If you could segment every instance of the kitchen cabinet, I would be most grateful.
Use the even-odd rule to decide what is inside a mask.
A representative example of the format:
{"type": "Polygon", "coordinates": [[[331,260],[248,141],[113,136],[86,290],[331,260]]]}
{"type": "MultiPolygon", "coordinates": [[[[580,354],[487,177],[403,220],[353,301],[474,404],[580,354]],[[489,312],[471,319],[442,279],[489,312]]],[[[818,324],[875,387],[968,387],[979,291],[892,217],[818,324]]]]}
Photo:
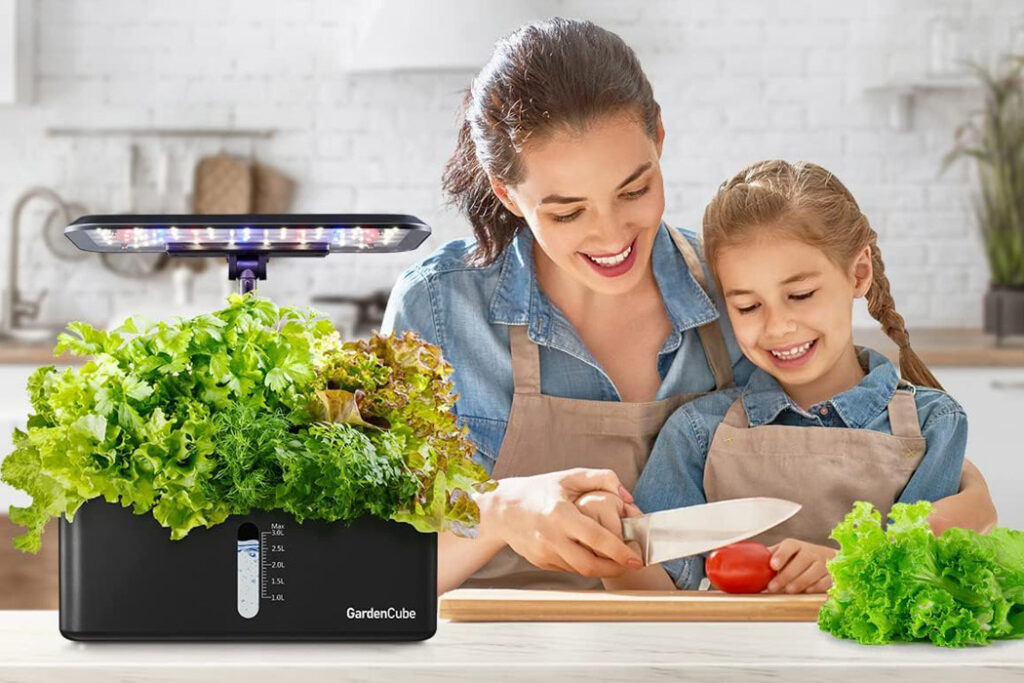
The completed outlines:
{"type": "Polygon", "coordinates": [[[968,419],[967,457],[977,465],[987,480],[999,517],[999,525],[1024,530],[1024,368],[976,367],[931,367],[932,371],[943,386],[965,409],[968,419]]]}
{"type": "Polygon", "coordinates": [[[746,622],[460,623],[439,620],[436,635],[430,640],[412,643],[164,643],[154,644],[74,643],[60,637],[56,611],[0,611],[0,679],[39,682],[73,680],[91,682],[138,680],[155,681],[221,681],[238,679],[258,683],[300,678],[307,683],[344,680],[377,681],[468,681],[547,680],[572,681],[699,680],[703,681],[768,680],[874,683],[934,680],[993,683],[1024,678],[1024,641],[1000,641],[986,647],[951,649],[919,643],[867,647],[821,632],[815,623],[750,623],[746,622]]]}

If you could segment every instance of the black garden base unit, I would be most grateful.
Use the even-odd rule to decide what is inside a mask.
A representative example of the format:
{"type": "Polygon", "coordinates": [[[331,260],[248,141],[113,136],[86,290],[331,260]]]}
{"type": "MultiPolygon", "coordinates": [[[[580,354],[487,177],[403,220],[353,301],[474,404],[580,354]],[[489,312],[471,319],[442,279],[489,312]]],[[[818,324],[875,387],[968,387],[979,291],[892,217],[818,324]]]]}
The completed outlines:
{"type": "Polygon", "coordinates": [[[263,512],[231,517],[215,527],[194,529],[178,542],[148,514],[136,515],[129,509],[96,498],[82,505],[72,522],[60,519],[60,631],[67,638],[75,640],[139,641],[297,641],[424,640],[436,631],[437,534],[419,532],[409,525],[366,516],[350,524],[307,520],[301,524],[284,512],[263,512]]]}

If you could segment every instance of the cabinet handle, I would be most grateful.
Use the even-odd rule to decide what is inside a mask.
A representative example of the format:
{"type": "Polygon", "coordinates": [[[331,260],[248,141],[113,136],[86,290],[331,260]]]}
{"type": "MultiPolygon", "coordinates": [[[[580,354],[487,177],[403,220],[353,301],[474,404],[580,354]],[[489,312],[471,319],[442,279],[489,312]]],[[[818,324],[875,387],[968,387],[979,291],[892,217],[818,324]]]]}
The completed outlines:
{"type": "Polygon", "coordinates": [[[999,390],[1024,391],[1024,381],[1017,381],[1009,382],[997,380],[993,380],[991,383],[991,388],[999,390]]]}

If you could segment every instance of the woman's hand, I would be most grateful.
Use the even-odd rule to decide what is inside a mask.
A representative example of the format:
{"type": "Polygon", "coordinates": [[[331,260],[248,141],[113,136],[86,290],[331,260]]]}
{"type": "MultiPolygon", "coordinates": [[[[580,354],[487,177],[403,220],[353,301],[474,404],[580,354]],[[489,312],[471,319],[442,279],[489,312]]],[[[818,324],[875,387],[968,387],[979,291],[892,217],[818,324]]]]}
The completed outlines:
{"type": "Polygon", "coordinates": [[[526,477],[513,477],[500,480],[497,489],[478,498],[482,520],[486,520],[487,534],[500,536],[514,551],[539,568],[572,572],[589,577],[619,576],[626,568],[642,566],[642,560],[621,539],[621,523],[617,535],[578,509],[576,503],[583,494],[599,490],[614,495],[624,502],[632,503],[632,497],[612,470],[578,468],[526,477]]]}
{"type": "Polygon", "coordinates": [[[811,593],[825,592],[833,584],[825,563],[836,555],[836,550],[830,547],[817,545],[791,538],[787,538],[767,549],[772,552],[771,565],[778,573],[768,584],[766,591],[773,593],[779,592],[794,593],[806,592],[811,593]]]}
{"type": "MultiPolygon", "coordinates": [[[[634,504],[623,500],[620,496],[603,491],[591,491],[578,498],[576,504],[580,511],[593,519],[620,538],[622,537],[622,518],[641,515],[642,511],[634,504]]],[[[630,563],[631,571],[623,571],[615,576],[601,577],[606,590],[658,590],[667,591],[676,589],[674,582],[662,566],[657,564],[643,567],[638,563],[630,563]]],[[[629,541],[626,545],[640,556],[640,545],[634,541],[629,541]]]]}
{"type": "Polygon", "coordinates": [[[965,458],[963,465],[960,492],[951,496],[933,502],[934,511],[928,518],[933,532],[937,537],[947,529],[954,526],[975,530],[981,533],[988,533],[997,524],[997,513],[984,478],[976,466],[965,458]]]}

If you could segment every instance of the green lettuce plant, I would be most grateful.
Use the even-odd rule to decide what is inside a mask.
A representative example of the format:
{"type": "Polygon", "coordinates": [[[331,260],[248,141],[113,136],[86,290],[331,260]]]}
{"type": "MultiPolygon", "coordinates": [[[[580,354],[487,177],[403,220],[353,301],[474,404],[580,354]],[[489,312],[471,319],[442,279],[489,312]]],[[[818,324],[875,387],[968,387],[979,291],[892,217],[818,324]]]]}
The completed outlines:
{"type": "Polygon", "coordinates": [[[27,381],[32,408],[26,429],[14,431],[15,450],[3,460],[0,479],[32,495],[30,506],[11,506],[10,519],[28,530],[15,540],[15,547],[36,553],[45,523],[62,514],[71,520],[82,503],[95,497],[130,508],[137,514],[149,513],[178,540],[195,527],[216,525],[231,515],[279,508],[298,519],[349,520],[368,514],[408,523],[425,532],[449,530],[471,536],[480,514],[470,494],[496,486],[471,458],[474,449],[452,414],[455,398],[449,378],[452,371],[437,349],[410,333],[401,337],[376,335],[369,341],[342,343],[332,324],[312,311],[277,306],[253,295],[232,296],[221,311],[169,322],[151,322],[133,318],[111,333],[75,321],[59,336],[55,354],[68,352],[89,358],[79,369],[42,366],[27,381]],[[341,397],[343,410],[331,410],[329,401],[341,397]]]}
{"type": "Polygon", "coordinates": [[[986,535],[960,528],[952,528],[935,538],[926,519],[933,509],[930,501],[893,505],[888,526],[883,530],[879,512],[869,503],[860,501],[830,535],[842,546],[827,567],[834,581],[817,619],[820,628],[837,636],[868,644],[924,640],[943,646],[983,645],[995,639],[1024,638],[1024,532],[999,527],[986,535]]]}

